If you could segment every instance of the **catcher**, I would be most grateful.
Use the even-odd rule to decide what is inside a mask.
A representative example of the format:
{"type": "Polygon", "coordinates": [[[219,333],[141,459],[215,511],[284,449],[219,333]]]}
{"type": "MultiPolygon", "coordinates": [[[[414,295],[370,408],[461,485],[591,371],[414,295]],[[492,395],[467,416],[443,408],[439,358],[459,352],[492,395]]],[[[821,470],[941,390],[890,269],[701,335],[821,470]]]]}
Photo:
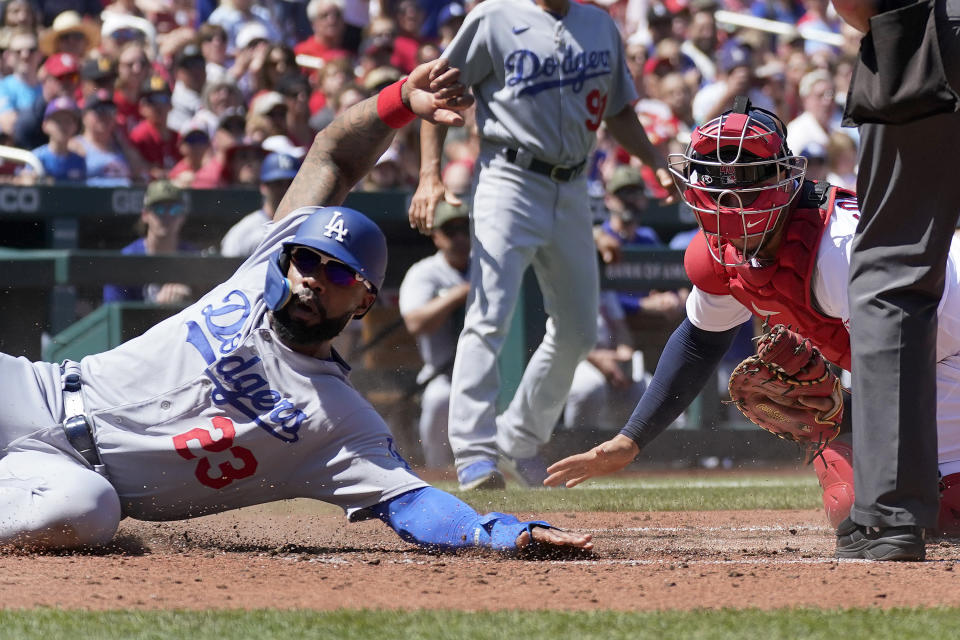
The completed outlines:
{"type": "MultiPolygon", "coordinates": [[[[757,422],[813,446],[815,470],[824,492],[824,505],[832,524],[838,527],[837,556],[903,560],[923,553],[923,549],[887,548],[881,554],[850,538],[853,524],[846,518],[853,500],[852,451],[848,435],[838,437],[840,386],[822,375],[821,356],[847,370],[850,366],[847,284],[851,243],[859,216],[855,193],[805,179],[806,159],[792,154],[786,143],[786,127],[775,114],[752,107],[744,97],[736,99],[734,109],[697,128],[685,153],[671,155],[670,164],[683,198],[696,214],[700,230],[685,253],[685,267],[694,287],[686,303],[687,317],[671,336],[647,390],[625,426],[615,438],[551,465],[545,485],[574,487],[588,478],[621,470],[680,414],[714,375],[715,368],[732,341],[738,326],[752,315],[790,327],[810,342],[783,328],[761,340],[760,355],[748,360],[732,377],[758,377],[759,383],[747,383],[745,396],[734,400],[757,422]],[[761,364],[769,345],[789,356],[787,364],[761,364]]],[[[939,309],[938,358],[938,439],[942,493],[939,529],[949,534],[960,531],[960,266],[960,245],[955,241],[951,250],[944,295],[939,309]]]]}

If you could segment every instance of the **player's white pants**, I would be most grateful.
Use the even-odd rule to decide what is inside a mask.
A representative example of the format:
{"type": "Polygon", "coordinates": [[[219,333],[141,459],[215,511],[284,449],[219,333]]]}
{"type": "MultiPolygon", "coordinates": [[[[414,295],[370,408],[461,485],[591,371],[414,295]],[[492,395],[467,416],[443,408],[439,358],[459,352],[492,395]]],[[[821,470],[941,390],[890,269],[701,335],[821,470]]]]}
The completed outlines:
{"type": "Polygon", "coordinates": [[[0,459],[0,545],[8,544],[37,549],[65,549],[106,544],[113,538],[122,517],[118,494],[107,480],[79,462],[62,453],[33,451],[16,451],[0,459]]]}
{"type": "Polygon", "coordinates": [[[444,467],[450,464],[452,457],[447,430],[451,384],[449,374],[440,374],[428,383],[424,389],[421,398],[421,413],[419,421],[419,435],[424,458],[425,466],[429,468],[437,468],[444,467]]]}
{"type": "Polygon", "coordinates": [[[515,458],[534,456],[540,444],[548,441],[565,403],[576,365],[587,354],[595,341],[598,300],[598,271],[585,178],[562,184],[508,163],[491,149],[483,148],[471,219],[472,251],[470,278],[471,286],[463,330],[459,340],[453,373],[449,429],[450,441],[459,469],[482,458],[495,459],[499,450],[515,458]],[[525,270],[532,264],[541,289],[548,318],[545,337],[527,365],[514,398],[501,416],[496,417],[496,405],[500,384],[497,362],[513,314],[525,270]]]}
{"type": "Polygon", "coordinates": [[[938,460],[940,472],[944,476],[960,472],[960,354],[942,359],[936,366],[937,386],[937,414],[938,460]]]}

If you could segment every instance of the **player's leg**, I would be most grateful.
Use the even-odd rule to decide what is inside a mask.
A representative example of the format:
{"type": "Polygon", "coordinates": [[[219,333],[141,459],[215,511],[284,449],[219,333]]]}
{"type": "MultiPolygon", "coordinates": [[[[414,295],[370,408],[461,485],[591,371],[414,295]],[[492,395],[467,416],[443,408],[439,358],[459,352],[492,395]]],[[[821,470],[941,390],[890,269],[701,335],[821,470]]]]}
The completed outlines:
{"type": "Polygon", "coordinates": [[[426,385],[421,396],[421,415],[419,421],[419,434],[426,468],[440,468],[449,465],[452,461],[452,457],[447,430],[450,390],[450,378],[446,375],[439,375],[426,385]]]}
{"type": "Polygon", "coordinates": [[[49,363],[34,363],[23,357],[14,357],[0,352],[0,380],[3,386],[0,395],[0,458],[6,446],[16,439],[46,428],[62,420],[62,393],[59,378],[59,367],[49,363]]]}
{"type": "Polygon", "coordinates": [[[33,451],[15,451],[0,459],[0,545],[11,544],[21,548],[44,549],[68,549],[106,544],[113,538],[121,518],[120,502],[115,490],[105,478],[62,453],[33,451]]]}
{"type": "Polygon", "coordinates": [[[537,191],[528,187],[522,170],[485,152],[480,159],[481,170],[473,204],[471,227],[471,244],[470,289],[463,330],[459,338],[453,372],[448,432],[462,488],[472,488],[474,471],[480,470],[484,476],[497,476],[496,413],[500,383],[498,360],[516,304],[524,272],[530,263],[538,241],[529,222],[540,210],[542,200],[537,191]]]}
{"type": "Polygon", "coordinates": [[[515,460],[535,456],[540,446],[549,440],[566,401],[577,364],[584,358],[596,342],[599,281],[596,250],[593,242],[590,213],[584,186],[575,182],[559,187],[550,243],[538,249],[532,264],[543,296],[544,309],[548,316],[544,338],[526,366],[522,379],[509,406],[498,419],[497,443],[503,453],[515,460]]]}
{"type": "MultiPolygon", "coordinates": [[[[894,527],[915,525],[932,529],[938,512],[936,455],[936,392],[935,361],[937,308],[942,292],[947,254],[957,221],[960,187],[952,163],[941,159],[954,156],[960,143],[960,114],[944,114],[901,125],[862,125],[858,188],[862,215],[853,244],[850,274],[850,309],[853,387],[853,445],[862,464],[855,464],[856,499],[850,518],[860,526],[894,527]]],[[[956,36],[943,56],[951,83],[959,87],[956,36]]]]}

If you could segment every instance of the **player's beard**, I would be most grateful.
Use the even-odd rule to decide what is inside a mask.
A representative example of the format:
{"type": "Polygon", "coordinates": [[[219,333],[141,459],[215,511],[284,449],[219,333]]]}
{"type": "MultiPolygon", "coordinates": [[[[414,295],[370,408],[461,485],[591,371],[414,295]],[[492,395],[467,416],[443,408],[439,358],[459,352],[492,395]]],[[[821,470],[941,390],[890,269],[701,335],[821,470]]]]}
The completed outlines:
{"type": "Polygon", "coordinates": [[[282,342],[288,346],[313,347],[331,340],[340,334],[353,317],[352,311],[339,316],[328,317],[324,308],[317,302],[316,307],[321,318],[319,322],[308,323],[298,318],[292,317],[289,311],[291,306],[298,303],[298,299],[295,295],[288,304],[278,310],[274,310],[271,314],[271,325],[282,342]]]}

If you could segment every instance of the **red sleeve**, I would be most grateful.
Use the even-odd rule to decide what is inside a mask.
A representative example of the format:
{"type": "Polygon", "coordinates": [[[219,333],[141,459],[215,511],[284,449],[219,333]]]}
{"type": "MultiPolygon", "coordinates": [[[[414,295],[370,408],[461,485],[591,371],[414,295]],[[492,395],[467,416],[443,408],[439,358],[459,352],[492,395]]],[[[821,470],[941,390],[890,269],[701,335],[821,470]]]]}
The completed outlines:
{"type": "Polygon", "coordinates": [[[689,244],[685,252],[684,265],[688,277],[697,288],[707,293],[718,295],[729,295],[730,291],[727,285],[727,279],[723,277],[720,266],[711,255],[706,239],[702,231],[699,231],[689,244]]]}

